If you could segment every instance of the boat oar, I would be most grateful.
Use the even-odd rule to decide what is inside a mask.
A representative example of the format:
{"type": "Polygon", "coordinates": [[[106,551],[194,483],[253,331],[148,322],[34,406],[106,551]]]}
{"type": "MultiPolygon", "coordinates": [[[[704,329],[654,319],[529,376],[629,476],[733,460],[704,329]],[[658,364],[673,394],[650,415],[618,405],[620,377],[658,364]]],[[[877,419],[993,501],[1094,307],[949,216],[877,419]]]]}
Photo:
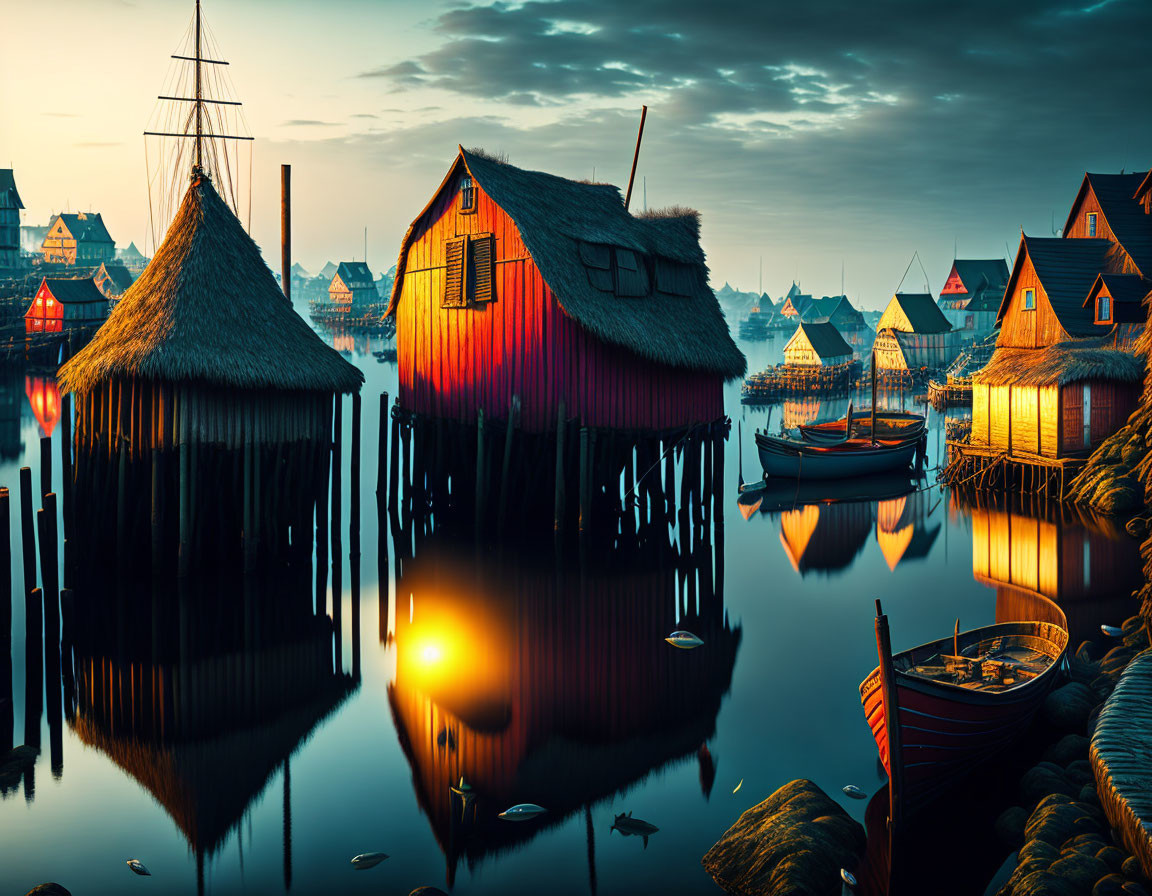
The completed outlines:
{"type": "Polygon", "coordinates": [[[959,619],[957,618],[955,622],[953,638],[953,655],[959,655],[958,639],[959,631],[959,619]]]}

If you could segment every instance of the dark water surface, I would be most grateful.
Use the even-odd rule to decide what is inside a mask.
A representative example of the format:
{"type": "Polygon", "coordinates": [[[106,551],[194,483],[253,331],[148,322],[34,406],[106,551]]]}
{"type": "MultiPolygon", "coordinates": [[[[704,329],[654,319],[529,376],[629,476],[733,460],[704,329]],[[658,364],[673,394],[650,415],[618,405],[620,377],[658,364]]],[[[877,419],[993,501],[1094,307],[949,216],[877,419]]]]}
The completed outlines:
{"type": "MultiPolygon", "coordinates": [[[[246,603],[238,581],[209,594],[169,595],[174,628],[206,648],[225,643],[228,657],[176,696],[130,660],[116,664],[117,681],[148,675],[136,688],[110,687],[101,663],[155,637],[135,623],[132,600],[88,620],[74,651],[79,695],[75,718],[64,721],[54,768],[47,714],[43,712],[35,775],[0,798],[0,893],[20,893],[51,879],[81,894],[178,893],[208,892],[405,893],[424,883],[461,893],[718,893],[699,860],[741,812],[793,778],[810,777],[862,821],[865,804],[841,796],[840,787],[880,788],[875,745],[861,713],[857,685],[876,664],[872,599],[882,597],[897,650],[945,635],[958,615],[964,628],[990,623],[1033,592],[1057,600],[1070,618],[1073,644],[1134,612],[1127,596],[1139,571],[1136,545],[1119,530],[1042,508],[964,508],[927,480],[910,493],[832,504],[801,505],[787,488],[738,499],[737,478],[758,479],[753,429],[839,415],[847,402],[788,402],[769,411],[741,407],[738,383],[728,387],[726,407],[734,422],[726,448],[724,525],[694,549],[692,583],[666,552],[596,551],[583,566],[536,546],[482,550],[433,535],[397,573],[394,545],[380,558],[375,495],[378,393],[396,394],[396,366],[378,363],[361,343],[351,358],[366,372],[358,649],[355,643],[352,570],[344,556],[337,668],[328,661],[331,635],[315,625],[296,582],[261,582],[246,603]],[[149,703],[129,709],[164,727],[164,737],[140,738],[122,727],[123,700],[149,703]],[[647,843],[610,830],[615,815],[630,812],[660,828],[647,843]],[[551,810],[535,822],[498,823],[493,814],[524,800],[551,810]],[[675,651],[662,637],[687,627],[706,641],[697,651],[675,651]],[[352,871],[350,857],[375,850],[391,856],[371,871],[352,871]],[[477,801],[465,809],[449,789],[462,776],[476,784],[477,801]],[[129,856],[142,860],[155,876],[137,879],[124,865],[129,856]]],[[[52,380],[20,376],[0,410],[0,482],[16,491],[19,466],[30,465],[38,483],[40,418],[51,427],[52,380]]],[[[26,732],[24,601],[13,606],[12,657],[16,744],[26,732]]],[[[928,467],[941,461],[943,419],[932,412],[928,467]]],[[[891,406],[911,406],[911,396],[888,396],[891,406]]]]}

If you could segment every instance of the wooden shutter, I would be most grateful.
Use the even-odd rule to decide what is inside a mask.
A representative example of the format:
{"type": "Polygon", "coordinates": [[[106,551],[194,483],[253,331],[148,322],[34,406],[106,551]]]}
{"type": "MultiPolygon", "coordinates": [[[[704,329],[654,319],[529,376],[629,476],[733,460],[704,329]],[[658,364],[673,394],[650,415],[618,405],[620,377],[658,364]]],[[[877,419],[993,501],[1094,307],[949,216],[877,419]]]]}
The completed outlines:
{"type": "Polygon", "coordinates": [[[446,266],[442,307],[461,307],[465,305],[464,281],[465,237],[453,238],[445,241],[445,262],[446,266]]]}
{"type": "Polygon", "coordinates": [[[471,236],[469,243],[469,259],[470,267],[468,281],[471,302],[488,302],[494,299],[493,279],[494,271],[494,236],[489,234],[471,236]]]}

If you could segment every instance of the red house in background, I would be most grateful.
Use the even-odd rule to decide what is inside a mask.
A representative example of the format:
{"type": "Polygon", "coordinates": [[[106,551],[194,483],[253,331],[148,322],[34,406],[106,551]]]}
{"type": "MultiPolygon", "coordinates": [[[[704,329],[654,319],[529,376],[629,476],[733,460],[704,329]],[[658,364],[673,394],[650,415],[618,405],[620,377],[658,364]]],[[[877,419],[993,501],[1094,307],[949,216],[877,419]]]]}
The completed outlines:
{"type": "Polygon", "coordinates": [[[51,332],[58,333],[73,327],[98,327],[109,315],[109,300],[100,290],[92,278],[82,279],[44,278],[25,315],[26,333],[51,332]]]}
{"type": "Polygon", "coordinates": [[[530,433],[555,430],[560,404],[586,427],[656,432],[716,421],[723,417],[722,384],[745,373],[746,361],[733,341],[708,281],[697,214],[685,210],[636,217],[626,211],[616,186],[585,183],[521,169],[461,148],[445,179],[403,238],[388,313],[395,316],[401,406],[422,415],[471,423],[480,409],[494,417],[505,417],[514,394],[521,400],[521,426],[530,433]]]}

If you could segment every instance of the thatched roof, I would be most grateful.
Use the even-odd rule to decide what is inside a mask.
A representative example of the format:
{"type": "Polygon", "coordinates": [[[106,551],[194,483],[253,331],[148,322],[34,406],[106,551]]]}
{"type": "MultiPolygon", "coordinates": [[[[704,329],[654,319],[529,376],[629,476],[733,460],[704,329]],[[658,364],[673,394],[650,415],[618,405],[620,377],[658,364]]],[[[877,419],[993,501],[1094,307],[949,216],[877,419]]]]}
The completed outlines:
{"type": "Polygon", "coordinates": [[[67,391],[86,391],[117,376],[229,388],[329,392],[358,392],[364,375],[322,341],[285,299],[258,248],[204,176],[193,180],[161,246],[144,272],[128,290],[90,343],[59,370],[59,383],[67,391]]]}
{"type": "Polygon", "coordinates": [[[1063,385],[1075,382],[1096,380],[1141,383],[1144,375],[1144,359],[1138,355],[1106,346],[1103,340],[1087,339],[1055,344],[1042,349],[1000,347],[996,349],[987,365],[972,377],[977,384],[1033,386],[1063,385]]]}
{"type": "MultiPolygon", "coordinates": [[[[746,360],[733,341],[716,298],[708,284],[708,274],[700,239],[700,224],[697,214],[678,209],[676,215],[636,217],[625,210],[618,188],[612,185],[582,183],[541,172],[524,170],[462,149],[436,195],[450,183],[462,165],[490,199],[512,218],[534,262],[565,314],[600,340],[621,347],[653,362],[735,378],[746,373],[746,360]],[[653,285],[642,295],[619,296],[612,288],[610,269],[607,282],[588,269],[623,249],[647,259],[656,274],[653,285]],[[676,294],[663,288],[671,284],[676,294]]],[[[407,232],[402,244],[388,314],[393,314],[401,294],[407,250],[424,216],[423,211],[407,232]]]]}

